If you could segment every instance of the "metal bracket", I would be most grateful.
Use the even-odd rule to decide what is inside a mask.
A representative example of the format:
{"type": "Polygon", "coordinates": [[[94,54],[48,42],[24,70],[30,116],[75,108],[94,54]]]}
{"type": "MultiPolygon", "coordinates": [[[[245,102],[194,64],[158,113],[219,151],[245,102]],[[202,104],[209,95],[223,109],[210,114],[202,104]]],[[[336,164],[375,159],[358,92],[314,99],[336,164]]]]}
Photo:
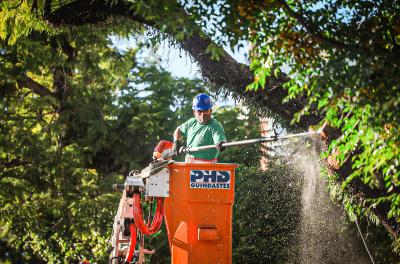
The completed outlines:
{"type": "Polygon", "coordinates": [[[128,187],[139,187],[144,188],[144,186],[143,179],[141,177],[133,176],[127,176],[125,182],[125,190],[128,187]]]}
{"type": "Polygon", "coordinates": [[[145,192],[145,196],[164,197],[169,197],[169,169],[167,168],[163,168],[162,170],[154,174],[147,178],[146,183],[145,192]]]}

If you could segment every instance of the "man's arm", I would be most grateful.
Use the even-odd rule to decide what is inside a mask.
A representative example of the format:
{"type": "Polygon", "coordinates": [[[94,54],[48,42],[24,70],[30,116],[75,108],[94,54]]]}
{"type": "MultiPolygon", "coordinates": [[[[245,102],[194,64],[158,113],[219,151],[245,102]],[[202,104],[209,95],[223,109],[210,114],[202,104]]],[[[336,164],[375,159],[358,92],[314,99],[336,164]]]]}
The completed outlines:
{"type": "Polygon", "coordinates": [[[217,150],[221,152],[225,150],[225,147],[222,147],[222,144],[226,142],[227,142],[224,130],[222,126],[219,122],[216,121],[217,124],[215,128],[213,136],[214,144],[216,144],[216,146],[217,150]]]}
{"type": "Polygon", "coordinates": [[[173,134],[173,140],[174,142],[177,141],[181,140],[183,137],[179,127],[177,127],[173,134]]]}
{"type": "Polygon", "coordinates": [[[179,151],[179,142],[183,137],[183,136],[180,130],[180,127],[177,127],[174,132],[173,135],[173,144],[172,148],[175,155],[179,155],[180,154],[179,151]]]}

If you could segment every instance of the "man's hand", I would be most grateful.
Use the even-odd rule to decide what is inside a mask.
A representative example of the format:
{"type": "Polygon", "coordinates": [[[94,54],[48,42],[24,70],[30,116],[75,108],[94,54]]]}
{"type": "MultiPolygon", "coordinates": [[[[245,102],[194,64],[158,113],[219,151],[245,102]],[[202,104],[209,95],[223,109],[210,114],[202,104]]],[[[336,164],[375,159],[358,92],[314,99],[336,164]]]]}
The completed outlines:
{"type": "Polygon", "coordinates": [[[216,148],[217,150],[221,152],[225,150],[227,148],[222,146],[222,144],[226,143],[227,142],[221,141],[217,143],[216,148]]]}

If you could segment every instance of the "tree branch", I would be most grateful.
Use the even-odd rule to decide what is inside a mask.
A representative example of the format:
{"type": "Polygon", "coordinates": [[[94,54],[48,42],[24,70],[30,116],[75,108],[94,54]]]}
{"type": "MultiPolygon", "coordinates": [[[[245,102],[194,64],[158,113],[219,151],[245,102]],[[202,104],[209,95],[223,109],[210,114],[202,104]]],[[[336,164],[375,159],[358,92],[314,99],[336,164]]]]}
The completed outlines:
{"type": "MultiPolygon", "coordinates": [[[[233,93],[236,97],[251,101],[254,104],[264,108],[268,108],[270,112],[285,119],[289,124],[295,113],[301,110],[305,104],[305,98],[297,99],[284,104],[282,102],[287,95],[287,90],[282,88],[282,84],[288,81],[287,75],[282,74],[277,78],[271,76],[267,83],[270,85],[265,90],[261,89],[257,91],[248,92],[244,92],[247,85],[251,83],[254,77],[248,66],[237,62],[227,53],[222,50],[222,55],[218,61],[212,60],[206,52],[207,47],[214,42],[199,29],[195,33],[185,37],[183,41],[177,41],[198,63],[202,72],[202,76],[218,88],[224,88],[233,93]]],[[[133,12],[131,6],[124,1],[118,1],[116,4],[110,5],[101,0],[96,0],[92,1],[75,1],[67,4],[61,7],[48,16],[48,21],[55,25],[79,25],[105,22],[109,17],[116,16],[122,16],[131,20],[158,29],[162,26],[153,21],[148,21],[145,17],[141,17],[140,14],[133,12]]],[[[310,125],[317,124],[321,119],[321,117],[308,115],[301,118],[301,123],[294,125],[306,130],[310,125]]],[[[187,17],[188,15],[184,9],[177,6],[176,14],[187,17]]],[[[166,32],[169,36],[174,37],[174,33],[180,30],[175,28],[175,32],[166,32]]],[[[192,27],[196,28],[198,26],[193,22],[192,27]]]]}
{"type": "Polygon", "coordinates": [[[118,1],[111,5],[107,0],[95,0],[89,1],[81,0],[77,0],[61,6],[50,14],[46,19],[54,25],[58,26],[63,25],[72,25],[77,26],[87,24],[94,24],[106,21],[109,17],[121,16],[150,26],[154,26],[154,23],[151,22],[138,15],[134,14],[131,4],[128,4],[124,1],[118,1]]]}
{"type": "Polygon", "coordinates": [[[73,61],[75,57],[75,50],[68,41],[65,36],[62,39],[61,47],[64,53],[67,55],[68,59],[69,62],[73,61]]]}
{"type": "Polygon", "coordinates": [[[295,18],[300,25],[304,27],[311,36],[317,41],[328,46],[338,49],[354,48],[353,46],[345,44],[336,40],[332,39],[326,37],[316,30],[315,29],[302,15],[297,13],[291,9],[289,5],[283,0],[279,0],[279,2],[284,9],[288,14],[291,17],[295,18]]]}
{"type": "Polygon", "coordinates": [[[43,16],[46,17],[50,14],[51,10],[51,6],[52,0],[45,0],[44,3],[43,12],[43,16]]]}
{"type": "Polygon", "coordinates": [[[10,168],[14,168],[19,166],[23,166],[28,165],[33,163],[31,162],[17,159],[13,159],[9,161],[3,161],[1,162],[1,166],[9,169],[10,168]]]}
{"type": "Polygon", "coordinates": [[[21,78],[17,82],[19,86],[24,87],[31,89],[34,93],[39,95],[42,96],[46,96],[46,95],[50,96],[54,96],[54,93],[52,92],[46,87],[40,84],[29,77],[25,75],[21,78]]]}
{"type": "Polygon", "coordinates": [[[400,231],[399,226],[396,222],[397,221],[393,220],[391,221],[386,218],[386,213],[382,213],[376,209],[372,209],[373,213],[377,216],[379,220],[385,228],[394,239],[397,239],[399,235],[400,231]]]}

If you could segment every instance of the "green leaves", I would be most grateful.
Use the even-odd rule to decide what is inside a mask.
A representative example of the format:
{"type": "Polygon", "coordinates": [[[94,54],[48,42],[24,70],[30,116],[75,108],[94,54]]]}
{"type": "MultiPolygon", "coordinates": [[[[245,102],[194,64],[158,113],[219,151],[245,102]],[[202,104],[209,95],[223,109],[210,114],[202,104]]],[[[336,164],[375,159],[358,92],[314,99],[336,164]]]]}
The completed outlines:
{"type": "MultiPolygon", "coordinates": [[[[94,252],[104,259],[103,245],[107,230],[93,227],[107,226],[112,210],[106,201],[110,196],[109,183],[133,168],[140,168],[149,161],[152,146],[160,139],[168,139],[175,125],[190,115],[189,103],[193,94],[204,90],[204,83],[198,80],[176,79],[161,69],[137,64],[134,59],[137,49],[124,53],[113,48],[108,37],[112,33],[125,36],[144,28],[114,17],[102,25],[54,29],[42,19],[40,15],[58,11],[59,6],[78,2],[44,1],[53,5],[43,7],[43,1],[9,1],[0,2],[0,83],[1,87],[0,116],[0,145],[2,192],[0,196],[4,210],[1,220],[8,227],[5,235],[14,248],[24,246],[30,250],[27,254],[36,255],[51,262],[60,259],[70,262],[76,262],[83,257],[94,257],[94,252]],[[18,205],[24,206],[30,196],[29,204],[37,211],[29,211],[31,220],[18,205]],[[95,215],[96,219],[84,218],[81,222],[69,216],[95,215]],[[53,235],[43,231],[48,226],[61,228],[53,235]],[[23,241],[15,239],[28,228],[32,228],[23,241]],[[7,216],[15,211],[24,221],[7,216]],[[43,96],[37,87],[46,89],[48,96],[43,96]],[[66,214],[66,219],[60,218],[60,206],[66,214]],[[26,76],[35,81],[34,85],[26,83],[26,76]],[[45,244],[47,240],[55,242],[53,247],[45,244]],[[33,240],[32,248],[25,241],[33,240]],[[84,220],[90,224],[90,228],[83,225],[84,220]]],[[[303,115],[316,115],[341,131],[342,136],[331,143],[328,154],[338,153],[335,158],[343,165],[349,165],[353,170],[341,178],[335,179],[350,198],[343,202],[351,216],[368,214],[375,207],[386,210],[387,216],[397,220],[399,204],[397,194],[399,186],[400,107],[398,44],[398,21],[399,7],[395,2],[382,5],[356,1],[327,1],[317,4],[313,1],[289,1],[286,5],[276,1],[180,1],[118,1],[107,2],[113,6],[124,3],[127,10],[132,10],[132,17],[137,15],[163,32],[168,32],[179,41],[186,41],[194,31],[204,37],[197,24],[218,41],[207,46],[206,53],[217,61],[222,53],[218,45],[229,45],[233,47],[238,43],[252,43],[251,57],[254,82],[247,87],[247,91],[278,89],[272,82],[284,71],[290,77],[284,86],[288,94],[283,102],[300,110],[293,120],[298,122],[303,115]],[[374,194],[373,200],[363,197],[365,189],[374,194]],[[359,198],[352,199],[354,189],[359,198]]],[[[235,113],[220,113],[234,124],[235,113]]],[[[157,33],[151,40],[156,41],[164,37],[157,33]]],[[[240,158],[252,156],[251,151],[240,158]]],[[[227,153],[233,157],[239,153],[227,153]]]]}
{"type": "Polygon", "coordinates": [[[108,35],[113,29],[82,27],[68,30],[57,36],[37,35],[34,39],[21,36],[17,39],[17,45],[12,46],[0,41],[1,60],[0,73],[3,79],[9,79],[12,89],[2,89],[0,104],[0,125],[2,132],[0,138],[0,224],[6,228],[0,230],[2,234],[1,241],[8,241],[8,247],[18,249],[28,257],[35,257],[47,263],[67,263],[78,262],[85,258],[101,263],[107,261],[113,219],[120,195],[111,189],[112,184],[122,182],[130,170],[143,168],[150,161],[153,148],[160,139],[170,139],[176,126],[191,116],[191,101],[194,95],[205,90],[206,85],[202,81],[175,77],[155,65],[139,65],[135,59],[137,49],[121,52],[111,45],[108,35]],[[24,74],[51,92],[43,96],[26,83],[16,83],[24,74]],[[18,71],[14,66],[18,57],[18,71]]]}
{"type": "Polygon", "coordinates": [[[214,43],[212,43],[208,45],[205,51],[205,53],[210,55],[212,60],[220,61],[220,57],[224,52],[224,50],[220,47],[214,43]]]}
{"type": "Polygon", "coordinates": [[[42,32],[44,31],[49,34],[53,34],[57,31],[43,20],[35,13],[31,11],[30,1],[25,0],[19,1],[8,0],[0,2],[0,38],[4,40],[9,44],[12,45],[16,44],[17,40],[22,37],[26,36],[33,31],[42,32]]]}
{"type": "MultiPolygon", "coordinates": [[[[271,68],[267,65],[270,63],[257,60],[255,60],[250,64],[250,68],[254,73],[254,82],[246,86],[246,91],[257,91],[259,87],[260,88],[265,89],[266,87],[266,83],[269,77],[271,77],[271,68]]],[[[274,76],[276,76],[277,75],[279,70],[275,68],[274,72],[274,76]]]]}
{"type": "MultiPolygon", "coordinates": [[[[256,91],[260,88],[268,90],[268,80],[278,76],[280,70],[286,72],[290,79],[282,86],[289,93],[282,103],[294,103],[302,108],[294,117],[292,122],[299,122],[304,114],[322,117],[321,125],[324,121],[341,131],[341,137],[331,142],[327,155],[332,155],[343,167],[352,167],[338,181],[345,193],[363,196],[366,189],[378,197],[386,197],[383,202],[373,204],[387,213],[387,217],[398,220],[398,198],[392,192],[398,192],[400,164],[399,156],[400,140],[399,135],[400,113],[399,102],[400,64],[394,49],[398,34],[398,19],[394,19],[400,11],[397,4],[392,3],[385,6],[353,1],[343,3],[335,1],[317,4],[312,1],[299,2],[291,1],[286,4],[276,5],[272,1],[259,4],[230,1],[230,5],[224,13],[228,28],[222,29],[231,44],[244,40],[252,43],[250,67],[254,74],[254,81],[246,87],[246,91],[256,91]],[[382,15],[370,16],[374,11],[382,15]]],[[[371,205],[368,199],[363,199],[366,209],[371,205]]],[[[347,200],[346,208],[351,208],[352,200],[347,200]]],[[[363,210],[354,212],[366,216],[363,210]]]]}
{"type": "MultiPolygon", "coordinates": [[[[268,171],[260,172],[255,164],[252,166],[241,166],[237,169],[236,178],[235,199],[233,223],[233,261],[239,263],[246,263],[251,259],[263,263],[290,263],[297,262],[299,255],[297,247],[300,237],[298,232],[300,223],[298,220],[301,216],[301,176],[299,171],[294,170],[287,165],[283,165],[273,159],[269,159],[268,171]]],[[[257,160],[258,154],[252,157],[257,160]]]]}

